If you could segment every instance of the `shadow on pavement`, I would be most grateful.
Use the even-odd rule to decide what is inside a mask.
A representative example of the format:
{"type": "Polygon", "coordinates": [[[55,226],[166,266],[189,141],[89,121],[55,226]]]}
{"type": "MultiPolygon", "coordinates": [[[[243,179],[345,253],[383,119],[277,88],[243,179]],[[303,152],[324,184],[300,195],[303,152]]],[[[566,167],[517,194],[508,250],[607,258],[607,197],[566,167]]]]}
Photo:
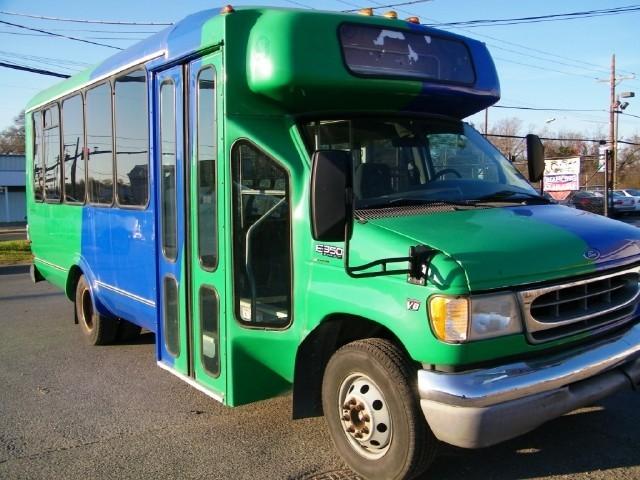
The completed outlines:
{"type": "Polygon", "coordinates": [[[571,477],[576,474],[609,470],[640,465],[640,455],[634,454],[640,441],[640,433],[622,418],[615,415],[615,407],[608,411],[601,407],[594,407],[589,410],[563,416],[523,436],[493,447],[477,450],[469,450],[443,445],[433,466],[419,479],[423,480],[434,479],[442,480],[463,478],[467,480],[508,479],[527,479],[562,476],[571,477]],[[617,448],[607,448],[608,444],[616,444],[617,448]]]}

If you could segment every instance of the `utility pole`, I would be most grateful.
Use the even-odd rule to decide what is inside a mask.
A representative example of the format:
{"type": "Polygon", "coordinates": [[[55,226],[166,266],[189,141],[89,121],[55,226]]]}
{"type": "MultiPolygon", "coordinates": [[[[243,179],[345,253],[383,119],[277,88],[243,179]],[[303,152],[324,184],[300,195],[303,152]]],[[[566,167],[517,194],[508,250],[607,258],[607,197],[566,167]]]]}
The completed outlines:
{"type": "Polygon", "coordinates": [[[489,108],[488,106],[485,110],[485,118],[484,129],[484,133],[485,137],[487,136],[488,132],[488,108],[489,108]]]}
{"type": "MultiPolygon", "coordinates": [[[[606,158],[611,158],[612,164],[611,169],[612,177],[610,181],[615,189],[616,184],[616,166],[617,160],[616,155],[615,121],[616,99],[615,95],[616,85],[616,74],[615,69],[616,65],[615,58],[615,54],[612,54],[611,63],[610,88],[610,94],[609,111],[610,115],[609,136],[609,144],[612,154],[606,158]]],[[[605,187],[606,194],[605,195],[605,201],[608,203],[610,185],[608,183],[605,187]]],[[[605,166],[605,170],[609,171],[607,166],[605,166]]]]}

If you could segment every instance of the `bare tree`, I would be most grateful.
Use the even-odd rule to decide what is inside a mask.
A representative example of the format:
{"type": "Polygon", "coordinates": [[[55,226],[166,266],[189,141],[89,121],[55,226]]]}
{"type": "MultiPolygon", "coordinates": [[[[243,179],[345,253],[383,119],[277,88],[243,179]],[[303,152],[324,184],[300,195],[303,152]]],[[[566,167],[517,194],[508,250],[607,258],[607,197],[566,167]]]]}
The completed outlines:
{"type": "Polygon", "coordinates": [[[0,133],[0,154],[25,154],[25,115],[23,110],[14,120],[13,125],[8,127],[0,133]]]}
{"type": "Polygon", "coordinates": [[[526,148],[524,140],[520,138],[512,138],[521,136],[522,120],[516,117],[508,117],[495,122],[489,131],[490,136],[488,138],[505,156],[513,161],[521,159],[524,155],[526,148]]]}

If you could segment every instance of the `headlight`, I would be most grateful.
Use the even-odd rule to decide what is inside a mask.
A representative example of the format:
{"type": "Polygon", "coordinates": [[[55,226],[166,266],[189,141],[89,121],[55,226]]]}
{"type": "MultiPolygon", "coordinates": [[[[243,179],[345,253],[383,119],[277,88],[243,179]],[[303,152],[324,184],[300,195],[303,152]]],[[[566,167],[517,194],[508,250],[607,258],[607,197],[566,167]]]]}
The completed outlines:
{"type": "Polygon", "coordinates": [[[522,323],[520,317],[520,309],[514,294],[508,293],[504,294],[492,294],[471,296],[471,323],[469,340],[477,340],[518,333],[522,331],[522,323]]]}
{"type": "Polygon", "coordinates": [[[506,294],[498,294],[478,295],[469,297],[463,296],[447,296],[435,295],[429,299],[429,313],[432,329],[437,338],[448,343],[460,343],[518,333],[522,331],[522,326],[518,304],[514,295],[510,293],[506,294]]]}

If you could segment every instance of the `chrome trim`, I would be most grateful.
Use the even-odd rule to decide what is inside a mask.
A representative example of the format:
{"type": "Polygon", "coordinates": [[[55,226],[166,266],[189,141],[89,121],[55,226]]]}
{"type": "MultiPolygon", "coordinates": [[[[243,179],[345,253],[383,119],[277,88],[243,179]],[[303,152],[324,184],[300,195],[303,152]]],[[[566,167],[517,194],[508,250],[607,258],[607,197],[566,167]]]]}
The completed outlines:
{"type": "MultiPolygon", "coordinates": [[[[611,313],[629,306],[640,299],[640,287],[632,298],[625,302],[609,308],[604,309],[594,313],[555,322],[541,322],[535,319],[531,313],[531,306],[534,301],[542,295],[556,291],[596,282],[632,273],[636,274],[640,274],[640,267],[633,268],[624,270],[587,279],[553,285],[541,288],[521,291],[517,292],[517,296],[520,302],[524,321],[529,340],[533,343],[541,343],[591,329],[590,327],[573,331],[569,334],[563,334],[542,340],[536,340],[529,334],[537,332],[551,329],[568,325],[611,313]]],[[[610,322],[611,324],[620,319],[615,319],[610,322]]]]}
{"type": "Polygon", "coordinates": [[[454,406],[467,407],[483,407],[530,396],[560,388],[592,377],[615,368],[640,357],[640,323],[614,338],[601,341],[595,345],[583,346],[557,355],[464,373],[445,373],[419,369],[418,376],[418,383],[420,398],[454,406]]]}
{"type": "Polygon", "coordinates": [[[206,395],[221,403],[224,403],[224,395],[219,393],[208,390],[203,386],[198,383],[193,379],[173,369],[160,361],[157,361],[157,365],[164,370],[165,370],[179,378],[206,395]]]}
{"type": "MultiPolygon", "coordinates": [[[[31,112],[41,107],[59,99],[67,95],[97,83],[111,76],[138,65],[141,65],[149,61],[167,55],[167,49],[162,49],[142,57],[110,71],[95,78],[85,82],[77,86],[72,87],[66,90],[61,93],[49,98],[45,101],[28,108],[25,113],[31,112]]],[[[76,75],[72,75],[71,79],[76,75]]]]}
{"type": "Polygon", "coordinates": [[[34,257],[34,262],[38,262],[56,269],[60,271],[66,272],[69,271],[65,268],[56,264],[50,262],[38,257],[34,257]]]}
{"type": "Polygon", "coordinates": [[[155,302],[127,291],[114,286],[110,285],[96,279],[95,284],[98,286],[119,294],[149,306],[153,307],[157,306],[155,302]]]}

